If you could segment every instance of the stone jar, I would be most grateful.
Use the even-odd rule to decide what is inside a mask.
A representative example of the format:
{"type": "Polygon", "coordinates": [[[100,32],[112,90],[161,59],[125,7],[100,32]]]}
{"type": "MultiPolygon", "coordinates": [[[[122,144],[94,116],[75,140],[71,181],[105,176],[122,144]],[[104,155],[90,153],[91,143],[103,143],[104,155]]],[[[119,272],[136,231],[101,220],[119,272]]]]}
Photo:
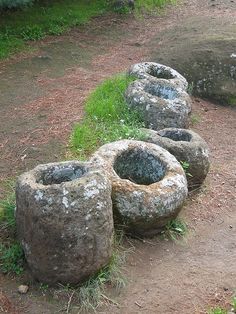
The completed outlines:
{"type": "Polygon", "coordinates": [[[182,89],[186,91],[188,87],[188,83],[186,79],[178,72],[170,67],[169,67],[165,65],[153,62],[141,62],[143,63],[138,63],[131,66],[128,72],[128,74],[138,78],[141,79],[149,79],[153,80],[154,78],[159,79],[163,79],[167,80],[172,83],[177,87],[182,89]]]}
{"type": "Polygon", "coordinates": [[[77,284],[95,273],[109,262],[112,253],[113,231],[113,220],[111,194],[111,185],[104,170],[95,168],[89,163],[84,163],[76,161],[68,161],[70,162],[52,163],[38,166],[32,170],[23,174],[18,178],[16,186],[16,221],[18,238],[23,248],[27,262],[34,278],[44,283],[53,284],[59,283],[66,284],[77,284]]]}
{"type": "Polygon", "coordinates": [[[140,113],[146,127],[154,130],[158,130],[169,127],[186,128],[189,126],[189,119],[191,111],[191,100],[188,94],[180,88],[176,87],[176,85],[164,79],[140,79],[142,80],[137,80],[130,84],[125,94],[126,101],[129,108],[140,113]]]}
{"type": "Polygon", "coordinates": [[[202,137],[201,137],[195,132],[191,130],[172,128],[168,128],[156,132],[152,130],[146,129],[141,129],[145,134],[145,141],[156,144],[168,150],[171,154],[175,156],[178,161],[183,165],[187,163],[186,171],[187,175],[188,185],[191,189],[195,188],[202,184],[206,177],[209,170],[210,165],[209,156],[209,148],[207,144],[202,137]]]}
{"type": "Polygon", "coordinates": [[[122,225],[125,231],[129,234],[133,234],[141,236],[151,236],[159,232],[165,225],[169,221],[177,216],[187,196],[187,183],[184,171],[179,163],[174,156],[164,149],[156,145],[138,141],[126,140],[122,140],[102,146],[92,157],[91,162],[103,167],[108,171],[112,186],[112,196],[114,215],[117,223],[122,225]]]}

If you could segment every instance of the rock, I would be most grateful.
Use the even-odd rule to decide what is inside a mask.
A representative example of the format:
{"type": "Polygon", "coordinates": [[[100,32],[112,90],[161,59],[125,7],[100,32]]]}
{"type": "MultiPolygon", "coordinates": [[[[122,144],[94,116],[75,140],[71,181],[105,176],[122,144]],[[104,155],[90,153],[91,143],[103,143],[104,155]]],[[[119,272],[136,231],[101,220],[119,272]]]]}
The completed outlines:
{"type": "Polygon", "coordinates": [[[152,59],[156,61],[165,63],[176,69],[185,76],[189,83],[192,90],[193,95],[208,99],[223,104],[236,105],[236,60],[235,56],[236,52],[236,32],[235,15],[231,16],[227,14],[226,16],[222,15],[216,16],[212,19],[207,15],[185,18],[177,27],[175,24],[175,29],[171,28],[167,31],[158,34],[157,38],[152,40],[153,51],[152,55],[152,59]],[[193,37],[193,29],[197,29],[196,30],[193,37]]]}
{"type": "Polygon", "coordinates": [[[189,124],[189,116],[191,112],[191,100],[187,93],[180,88],[177,88],[175,84],[164,79],[142,79],[134,81],[130,84],[125,94],[126,100],[129,107],[130,108],[139,112],[147,128],[158,130],[168,127],[187,128],[189,124]]]}
{"type": "Polygon", "coordinates": [[[138,63],[134,65],[131,66],[128,72],[128,74],[136,77],[140,79],[151,79],[156,78],[161,79],[165,79],[176,85],[177,87],[181,88],[186,91],[188,87],[188,83],[186,79],[179,73],[175,70],[165,65],[159,64],[160,63],[148,62],[144,62],[142,63],[138,63]]]}
{"type": "Polygon", "coordinates": [[[111,195],[111,185],[104,171],[93,167],[90,163],[85,163],[73,161],[58,163],[54,163],[38,166],[34,169],[21,175],[17,180],[16,191],[16,221],[18,238],[23,248],[27,262],[34,278],[42,282],[49,284],[61,283],[66,284],[76,284],[94,274],[109,262],[112,252],[113,228],[113,221],[111,195]]]}
{"type": "Polygon", "coordinates": [[[26,294],[28,292],[29,288],[29,286],[25,285],[20,285],[18,288],[18,292],[21,294],[26,294]]]}
{"type": "Polygon", "coordinates": [[[189,188],[193,188],[198,186],[202,184],[208,173],[210,164],[209,159],[209,149],[207,143],[196,133],[190,130],[182,129],[171,128],[167,128],[157,132],[152,130],[146,129],[141,129],[146,135],[145,141],[158,145],[169,151],[173,155],[174,155],[179,162],[186,162],[190,165],[186,168],[188,183],[189,188]]]}
{"type": "Polygon", "coordinates": [[[102,146],[92,157],[91,162],[105,168],[109,174],[110,179],[112,183],[112,195],[114,215],[117,223],[122,225],[127,233],[142,236],[151,236],[159,232],[166,223],[177,216],[187,195],[187,183],[184,171],[178,162],[175,157],[159,146],[152,144],[138,141],[122,140],[102,146]]]}

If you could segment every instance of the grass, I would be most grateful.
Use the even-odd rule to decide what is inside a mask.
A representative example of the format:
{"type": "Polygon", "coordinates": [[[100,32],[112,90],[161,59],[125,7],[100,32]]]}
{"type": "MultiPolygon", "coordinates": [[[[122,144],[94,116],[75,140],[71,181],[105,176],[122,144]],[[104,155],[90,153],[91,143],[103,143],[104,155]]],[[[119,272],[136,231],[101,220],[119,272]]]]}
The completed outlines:
{"type": "Polygon", "coordinates": [[[208,314],[227,314],[227,310],[223,309],[219,307],[212,309],[208,311],[208,314]]]}
{"type": "MultiPolygon", "coordinates": [[[[75,0],[38,0],[31,6],[20,10],[8,11],[0,11],[0,59],[6,58],[15,53],[27,49],[27,41],[36,41],[42,39],[48,35],[60,35],[72,27],[78,26],[86,23],[93,17],[103,14],[111,9],[111,2],[104,0],[79,0],[81,1],[75,0]]],[[[172,4],[173,0],[136,0],[136,12],[145,11],[150,12],[164,6],[167,2],[172,4]]]]}
{"type": "Polygon", "coordinates": [[[135,3],[135,10],[138,14],[143,12],[154,13],[158,12],[158,10],[163,9],[165,5],[169,3],[170,4],[176,3],[176,0],[136,0],[135,3]]]}
{"type": "Polygon", "coordinates": [[[236,106],[236,96],[231,96],[228,98],[228,102],[227,103],[232,106],[236,106]]]}
{"type": "Polygon", "coordinates": [[[82,0],[79,1],[75,0],[53,0],[51,1],[43,0],[37,2],[31,7],[25,8],[24,10],[10,11],[4,11],[0,12],[0,59],[2,59],[25,48],[26,48],[26,41],[35,41],[43,38],[48,35],[59,35],[68,30],[69,28],[83,24],[89,21],[92,17],[103,14],[109,8],[106,0],[90,0],[92,1],[82,0]]]}
{"type": "MultiPolygon", "coordinates": [[[[214,307],[216,308],[211,308],[208,312],[208,314],[227,314],[228,312],[227,310],[222,308],[223,307],[214,307]]],[[[231,311],[235,313],[236,313],[236,299],[235,295],[232,299],[231,306],[232,306],[231,311]]]]}
{"type": "Polygon", "coordinates": [[[15,243],[11,243],[8,245],[4,244],[0,244],[0,270],[5,274],[10,274],[21,275],[24,270],[24,254],[22,249],[19,243],[17,242],[13,242],[15,243]]]}
{"type": "Polygon", "coordinates": [[[0,269],[3,273],[10,274],[14,274],[18,275],[22,273],[24,269],[23,267],[24,261],[24,256],[23,251],[19,243],[16,241],[15,236],[16,229],[14,213],[15,209],[15,204],[14,195],[12,194],[8,199],[1,202],[0,205],[1,210],[0,213],[0,234],[1,232],[0,241],[1,239],[0,246],[0,269]]]}
{"type": "Polygon", "coordinates": [[[191,114],[191,124],[194,125],[195,125],[201,122],[201,118],[200,115],[199,115],[195,113],[191,114]]]}
{"type": "Polygon", "coordinates": [[[88,99],[85,105],[85,117],[83,121],[75,126],[71,138],[71,146],[72,150],[80,159],[84,159],[96,150],[100,146],[106,143],[122,139],[137,139],[141,140],[145,138],[144,133],[139,129],[144,126],[141,118],[139,114],[129,109],[125,101],[124,93],[129,83],[134,79],[123,74],[121,74],[107,80],[94,91],[88,99]]]}

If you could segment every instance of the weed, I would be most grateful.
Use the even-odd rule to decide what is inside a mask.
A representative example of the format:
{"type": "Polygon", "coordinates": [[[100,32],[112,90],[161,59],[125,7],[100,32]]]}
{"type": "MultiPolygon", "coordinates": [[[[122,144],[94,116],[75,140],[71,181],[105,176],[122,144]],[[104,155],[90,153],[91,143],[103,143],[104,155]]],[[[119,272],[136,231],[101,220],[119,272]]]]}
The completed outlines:
{"type": "Polygon", "coordinates": [[[208,314],[227,314],[227,311],[221,308],[217,307],[217,308],[212,309],[208,311],[208,314]]]}
{"type": "Polygon", "coordinates": [[[191,95],[193,94],[194,87],[194,83],[192,82],[188,85],[187,92],[190,96],[191,95]]]}
{"type": "Polygon", "coordinates": [[[20,275],[23,271],[24,270],[23,266],[24,262],[24,254],[22,249],[19,243],[15,242],[8,245],[2,244],[0,244],[0,268],[3,273],[13,273],[17,275],[20,275]]]}
{"type": "Polygon", "coordinates": [[[201,117],[197,114],[192,114],[191,117],[191,124],[194,125],[200,122],[201,122],[201,117]]]}
{"type": "Polygon", "coordinates": [[[8,198],[0,203],[1,212],[0,213],[0,227],[1,235],[5,234],[6,236],[4,240],[2,239],[2,243],[0,243],[0,270],[4,273],[13,273],[18,275],[23,272],[24,256],[23,251],[19,243],[15,239],[16,224],[15,223],[15,198],[13,193],[8,198]]]}
{"type": "Polygon", "coordinates": [[[157,13],[162,9],[163,9],[166,4],[173,4],[177,1],[173,0],[136,0],[135,3],[135,13],[139,15],[145,12],[152,13],[157,13]]]}
{"type": "Polygon", "coordinates": [[[228,104],[232,106],[236,106],[236,96],[234,95],[235,96],[231,95],[233,96],[229,96],[227,102],[228,104]]]}
{"type": "Polygon", "coordinates": [[[180,161],[180,163],[183,169],[184,170],[187,177],[193,177],[191,173],[188,171],[190,166],[190,164],[188,162],[184,161],[180,161]]]}
{"type": "Polygon", "coordinates": [[[182,220],[178,218],[168,222],[165,227],[165,230],[161,233],[167,238],[169,238],[175,241],[179,240],[180,238],[185,236],[187,232],[188,229],[186,223],[182,220]]]}
{"type": "Polygon", "coordinates": [[[0,202],[0,230],[11,229],[11,231],[15,231],[15,208],[15,199],[14,194],[11,194],[7,199],[0,202]]]}
{"type": "Polygon", "coordinates": [[[41,39],[45,37],[45,34],[41,27],[37,25],[32,25],[34,26],[28,26],[24,28],[20,35],[26,41],[30,40],[31,41],[35,41],[41,39]]]}
{"type": "Polygon", "coordinates": [[[124,94],[128,84],[134,79],[123,74],[107,80],[92,93],[85,105],[85,111],[86,113],[85,118],[82,123],[77,124],[74,128],[71,138],[71,143],[72,151],[76,153],[79,158],[84,158],[91,154],[98,147],[106,143],[121,139],[144,139],[145,135],[140,129],[143,125],[142,119],[138,113],[129,109],[125,101],[124,94]]]}
{"type": "Polygon", "coordinates": [[[232,300],[232,304],[231,304],[233,308],[233,310],[236,314],[236,296],[234,296],[232,300]]]}
{"type": "Polygon", "coordinates": [[[49,287],[49,285],[48,284],[40,283],[39,289],[43,292],[44,292],[48,291],[49,287]]]}

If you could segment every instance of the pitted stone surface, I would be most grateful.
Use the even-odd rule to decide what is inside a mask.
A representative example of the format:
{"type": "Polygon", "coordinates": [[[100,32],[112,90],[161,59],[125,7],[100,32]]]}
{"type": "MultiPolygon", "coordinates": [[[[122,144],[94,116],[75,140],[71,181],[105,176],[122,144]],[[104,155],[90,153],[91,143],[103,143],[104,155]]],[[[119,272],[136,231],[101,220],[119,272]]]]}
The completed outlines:
{"type": "Polygon", "coordinates": [[[151,129],[158,130],[168,127],[187,128],[189,124],[189,116],[191,112],[191,100],[187,93],[180,88],[177,88],[174,84],[162,79],[150,80],[152,79],[140,79],[142,80],[137,80],[130,84],[125,95],[128,106],[140,113],[144,121],[146,127],[151,129]]]}
{"type": "Polygon", "coordinates": [[[115,218],[125,229],[127,233],[136,234],[143,236],[150,236],[155,234],[170,220],[176,217],[180,210],[187,195],[187,182],[184,171],[176,158],[169,153],[164,149],[156,145],[139,141],[125,140],[103,145],[92,157],[91,162],[105,168],[108,173],[112,184],[112,193],[113,207],[115,218]]]}
{"type": "Polygon", "coordinates": [[[111,195],[111,184],[104,171],[93,167],[90,163],[85,163],[73,161],[58,163],[54,163],[38,166],[34,169],[21,175],[18,179],[16,187],[16,220],[18,237],[23,247],[27,261],[33,275],[36,279],[46,283],[53,284],[58,282],[75,284],[94,274],[102,267],[108,263],[112,252],[113,222],[111,195]]]}
{"type": "Polygon", "coordinates": [[[138,63],[132,66],[131,67],[128,72],[129,74],[134,76],[140,79],[151,79],[155,78],[160,79],[165,79],[176,85],[177,87],[181,88],[186,91],[188,87],[188,83],[186,79],[178,72],[170,67],[169,67],[165,65],[153,62],[145,62],[141,63],[138,63]]]}
{"type": "Polygon", "coordinates": [[[145,141],[156,144],[164,148],[177,158],[177,160],[181,162],[185,162],[189,163],[189,167],[186,171],[193,176],[187,176],[189,188],[193,188],[199,185],[203,182],[206,177],[209,170],[210,163],[209,160],[209,149],[207,143],[196,133],[190,130],[182,129],[171,128],[167,128],[156,132],[152,130],[148,129],[141,129],[146,135],[145,141]]]}

